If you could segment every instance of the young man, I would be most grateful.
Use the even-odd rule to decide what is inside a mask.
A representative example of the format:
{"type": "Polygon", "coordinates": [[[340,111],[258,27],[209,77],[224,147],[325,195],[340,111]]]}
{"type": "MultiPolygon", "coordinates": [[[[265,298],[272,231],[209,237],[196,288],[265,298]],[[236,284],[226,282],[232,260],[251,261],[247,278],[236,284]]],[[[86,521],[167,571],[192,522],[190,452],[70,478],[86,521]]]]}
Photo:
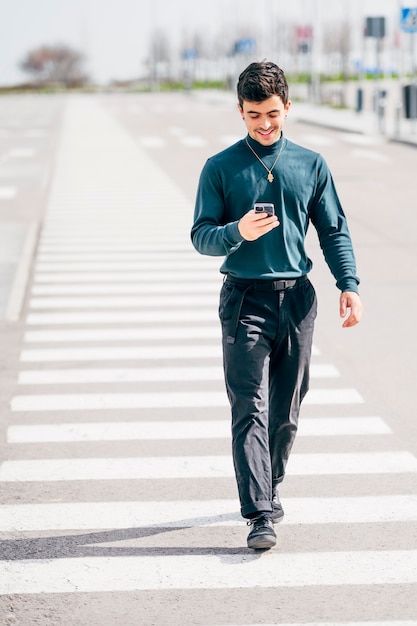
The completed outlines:
{"type": "Polygon", "coordinates": [[[277,488],[283,479],[287,462],[296,434],[300,405],[309,387],[309,371],[316,302],[315,290],[307,277],[312,265],[304,246],[309,221],[316,228],[326,261],[340,290],[340,316],[345,319],[342,327],[352,327],[360,321],[361,309],[354,255],[345,216],[339,201],[329,169],[321,156],[290,141],[283,135],[283,125],[291,106],[285,74],[277,65],[264,61],[250,64],[240,75],[237,88],[239,110],[248,132],[247,137],[209,159],[202,170],[197,194],[194,221],[191,234],[193,245],[201,254],[226,256],[220,270],[226,275],[220,295],[219,314],[222,326],[225,381],[232,414],[232,452],[242,514],[251,527],[247,540],[248,548],[265,549],[275,546],[276,538],[273,523],[281,520],[284,515],[277,488]],[[254,208],[256,203],[269,203],[259,212],[254,208]]]}

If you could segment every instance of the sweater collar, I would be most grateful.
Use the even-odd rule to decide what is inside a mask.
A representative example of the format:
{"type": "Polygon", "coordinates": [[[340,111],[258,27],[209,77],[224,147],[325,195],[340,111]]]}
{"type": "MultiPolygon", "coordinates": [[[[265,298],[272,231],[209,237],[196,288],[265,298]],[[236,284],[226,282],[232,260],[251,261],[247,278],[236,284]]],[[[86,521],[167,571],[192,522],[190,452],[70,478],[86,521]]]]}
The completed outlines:
{"type": "Polygon", "coordinates": [[[247,135],[246,140],[252,148],[258,155],[260,157],[277,154],[281,147],[284,137],[283,132],[281,132],[281,136],[279,140],[269,146],[265,146],[255,140],[251,138],[249,134],[247,135]]]}

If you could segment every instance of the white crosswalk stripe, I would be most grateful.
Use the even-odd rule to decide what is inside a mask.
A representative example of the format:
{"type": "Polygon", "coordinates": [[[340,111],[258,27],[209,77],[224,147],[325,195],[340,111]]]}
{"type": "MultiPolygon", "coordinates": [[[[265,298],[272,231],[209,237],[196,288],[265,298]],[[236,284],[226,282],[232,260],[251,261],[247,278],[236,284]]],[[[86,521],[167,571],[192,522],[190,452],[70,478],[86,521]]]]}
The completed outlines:
{"type": "Polygon", "coordinates": [[[17,194],[17,189],[14,187],[0,187],[0,200],[4,200],[13,199],[17,194]]]}
{"type": "MultiPolygon", "coordinates": [[[[416,549],[404,549],[400,533],[417,521],[417,494],[404,491],[389,494],[383,485],[388,478],[408,479],[417,477],[417,458],[398,445],[387,422],[369,409],[361,392],[345,383],[338,369],[314,346],[310,390],[304,402],[297,446],[288,463],[288,479],[327,484],[321,496],[289,493],[285,500],[286,516],[280,528],[296,533],[307,526],[314,537],[311,550],[280,546],[261,557],[245,549],[246,528],[239,511],[230,446],[230,419],[222,372],[220,328],[217,318],[220,259],[203,259],[193,251],[187,234],[192,206],[139,146],[153,151],[183,138],[183,130],[173,127],[168,138],[148,136],[133,140],[91,100],[74,98],[68,106],[61,147],[34,272],[17,375],[17,389],[10,401],[11,422],[7,430],[8,457],[0,464],[0,485],[11,490],[26,487],[31,490],[30,499],[9,499],[0,505],[0,532],[5,539],[34,542],[26,554],[0,560],[0,595],[159,592],[172,590],[198,594],[206,590],[227,591],[227,598],[238,591],[258,588],[278,590],[341,589],[348,595],[361,586],[396,588],[417,583],[416,549]],[[372,542],[357,546],[349,533],[368,527],[370,536],[389,526],[392,543],[377,550],[372,542]],[[336,546],[318,539],[335,527],[344,541],[336,546]],[[52,533],[70,533],[66,553],[62,552],[52,533]],[[165,548],[151,542],[157,530],[164,538],[165,548]],[[159,209],[151,215],[140,210],[150,202],[159,209]],[[183,496],[195,482],[201,495],[183,496]],[[168,485],[170,495],[158,495],[158,486],[168,485]],[[42,496],[57,484],[57,498],[42,496]],[[165,224],[156,237],[154,230],[163,215],[165,224]],[[151,226],[153,234],[147,237],[142,225],[151,226]],[[359,482],[364,492],[354,491],[359,482]],[[85,133],[92,139],[86,146],[85,133]]],[[[203,138],[187,135],[182,145],[196,150],[204,144],[203,138]]],[[[358,626],[336,609],[332,625],[358,626]]],[[[407,626],[412,621],[362,622],[370,626],[407,626]]],[[[304,619],[287,626],[331,626],[324,621],[307,623],[304,619]]],[[[233,624],[233,609],[226,622],[233,624]]]]}
{"type": "MultiPolygon", "coordinates": [[[[127,409],[136,409],[200,407],[220,407],[227,408],[228,404],[225,390],[221,391],[195,391],[152,393],[143,392],[139,393],[61,394],[51,394],[15,396],[11,402],[11,410],[17,412],[92,410],[127,409]]],[[[359,404],[364,401],[355,389],[313,389],[308,392],[304,401],[304,405],[329,405],[359,404]]],[[[103,358],[109,360],[115,358],[104,353],[102,357],[96,356],[97,361],[103,358]]],[[[154,354],[149,354],[149,358],[157,360],[161,358],[154,354]]],[[[181,355],[181,358],[201,358],[190,355],[181,355]]]]}
{"type": "MultiPolygon", "coordinates": [[[[240,526],[244,524],[239,512],[237,500],[218,500],[147,502],[103,502],[52,503],[0,506],[0,531],[6,531],[11,528],[22,531],[57,530],[79,530],[136,527],[140,526],[139,520],[146,519],[147,527],[174,528],[186,528],[206,526],[240,526]]],[[[379,523],[394,521],[417,521],[417,495],[408,496],[378,496],[342,498],[288,498],[287,502],[288,514],[283,524],[287,525],[302,524],[379,523]]]]}
{"type": "Polygon", "coordinates": [[[416,551],[331,552],[316,554],[313,560],[309,554],[270,554],[267,559],[261,559],[256,555],[247,555],[245,559],[246,569],[242,571],[242,555],[222,555],[223,567],[219,567],[218,555],[198,556],[188,556],[176,555],[175,559],[168,556],[130,557],[128,569],[125,557],[80,557],[76,559],[58,559],[43,561],[14,561],[0,565],[1,579],[0,593],[9,594],[43,593],[46,585],[49,593],[134,591],[144,589],[232,589],[236,587],[237,581],[240,588],[257,587],[298,587],[311,586],[408,584],[417,583],[417,570],[415,566],[417,555],[416,551]],[[204,576],[195,576],[195,570],[204,572],[204,576]]]}
{"type": "MultiPolygon", "coordinates": [[[[186,478],[211,478],[234,477],[233,466],[230,456],[217,456],[150,457],[138,458],[134,457],[112,458],[65,459],[4,461],[0,468],[0,482],[42,481],[131,480],[186,478]]],[[[404,451],[393,452],[351,453],[292,454],[289,470],[293,476],[313,475],[317,476],[330,475],[386,474],[417,473],[417,460],[411,453],[404,451]]]]}
{"type": "MultiPolygon", "coordinates": [[[[88,342],[127,341],[135,340],[139,341],[143,340],[190,339],[216,339],[220,340],[220,330],[217,325],[213,326],[164,327],[130,328],[111,328],[80,330],[42,331],[30,331],[26,332],[24,338],[26,343],[67,343],[75,342],[79,343],[88,342]]],[[[327,377],[337,377],[337,371],[332,364],[321,368],[327,377]]]]}
{"type": "Polygon", "coordinates": [[[33,298],[30,303],[31,309],[47,309],[51,310],[58,309],[81,309],[85,308],[89,309],[138,308],[160,307],[164,305],[168,306],[185,306],[195,301],[194,296],[177,295],[179,291],[203,293],[213,291],[213,297],[205,295],[201,296],[197,301],[202,305],[215,306],[218,299],[217,297],[218,287],[217,283],[212,285],[208,284],[205,290],[202,284],[199,289],[198,283],[193,291],[192,284],[173,283],[165,285],[165,291],[175,293],[172,297],[155,295],[149,296],[148,294],[158,293],[158,285],[145,285],[138,289],[147,295],[145,296],[129,297],[125,296],[82,298],[33,298]]]}
{"type": "MultiPolygon", "coordinates": [[[[169,368],[160,366],[153,369],[147,368],[109,369],[84,369],[28,370],[20,371],[18,378],[18,384],[25,385],[37,385],[95,383],[99,382],[112,383],[130,382],[171,381],[223,380],[223,368],[218,366],[192,368],[182,367],[169,368]]],[[[311,378],[336,378],[340,375],[334,366],[326,364],[313,364],[311,368],[311,378]]],[[[150,333],[147,339],[161,339],[174,338],[169,333],[157,335],[150,333]]],[[[102,337],[102,341],[115,339],[114,335],[109,333],[102,337]]],[[[202,332],[199,339],[215,336],[202,332]]],[[[188,333],[183,338],[196,338],[194,333],[188,333]]],[[[142,339],[146,337],[131,335],[130,339],[142,339]]],[[[173,335],[177,338],[182,335],[174,331],[173,335]]],[[[122,333],[121,340],[126,339],[126,335],[122,333]]],[[[92,340],[100,341],[99,336],[92,340]]],[[[59,338],[55,341],[65,341],[59,338]]],[[[64,340],[72,341],[68,337],[64,340]]]]}
{"type": "MultiPolygon", "coordinates": [[[[215,420],[194,422],[178,420],[174,422],[159,421],[155,422],[136,422],[66,423],[55,425],[44,425],[10,426],[7,431],[7,440],[11,443],[21,443],[75,441],[165,440],[186,439],[230,439],[230,420],[215,420]]],[[[367,417],[356,418],[309,418],[301,421],[297,437],[310,436],[318,436],[322,437],[348,435],[388,434],[392,432],[380,417],[367,417]]]]}
{"type": "MultiPolygon", "coordinates": [[[[107,324],[126,324],[137,323],[141,324],[152,323],[173,323],[178,322],[182,323],[187,322],[193,323],[201,321],[217,323],[217,318],[215,310],[211,309],[191,309],[187,307],[186,309],[154,310],[154,309],[142,311],[105,311],[85,312],[33,313],[28,315],[26,320],[28,325],[39,326],[70,325],[86,325],[90,324],[94,325],[107,324]]],[[[149,300],[146,297],[146,304],[149,300]]],[[[198,300],[194,305],[198,305],[198,300]]]]}
{"type": "Polygon", "coordinates": [[[68,362],[73,361],[128,360],[152,360],[187,359],[198,359],[211,358],[220,359],[221,355],[221,347],[217,345],[194,346],[172,345],[164,347],[165,346],[115,347],[72,348],[54,349],[31,349],[22,351],[21,356],[21,362],[50,362],[63,361],[68,362]]]}
{"type": "MultiPolygon", "coordinates": [[[[288,622],[284,623],[280,623],[280,626],[364,626],[364,622],[297,622],[298,623],[292,622],[288,622]]],[[[366,626],[414,626],[414,620],[389,620],[389,622],[384,621],[382,622],[368,622],[370,621],[365,622],[366,626]]],[[[263,626],[276,626],[276,624],[263,624],[263,626]]],[[[245,626],[258,626],[260,625],[254,624],[248,624],[245,626]]]]}

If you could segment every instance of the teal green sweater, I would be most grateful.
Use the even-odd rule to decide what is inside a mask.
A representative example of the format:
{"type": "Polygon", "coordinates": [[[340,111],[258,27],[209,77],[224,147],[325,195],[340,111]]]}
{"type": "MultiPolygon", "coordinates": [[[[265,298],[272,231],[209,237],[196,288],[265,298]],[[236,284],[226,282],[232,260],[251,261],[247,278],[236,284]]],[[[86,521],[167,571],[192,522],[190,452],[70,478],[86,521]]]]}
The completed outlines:
{"type": "Polygon", "coordinates": [[[248,136],[247,140],[267,166],[271,167],[284,140],[284,146],[274,172],[274,183],[268,183],[266,170],[249,149],[244,140],[239,141],[227,149],[208,159],[201,173],[196,200],[194,219],[191,236],[194,247],[202,254],[216,256],[226,256],[220,270],[239,278],[262,279],[295,278],[306,274],[312,269],[312,261],[308,258],[305,248],[305,238],[310,221],[316,229],[326,261],[341,291],[358,291],[359,282],[351,240],[345,216],[339,200],[329,168],[321,155],[298,145],[283,137],[269,148],[263,146],[248,136]],[[278,227],[255,241],[250,242],[243,239],[238,230],[238,223],[241,217],[252,208],[255,202],[273,202],[280,223],[278,227]]]}

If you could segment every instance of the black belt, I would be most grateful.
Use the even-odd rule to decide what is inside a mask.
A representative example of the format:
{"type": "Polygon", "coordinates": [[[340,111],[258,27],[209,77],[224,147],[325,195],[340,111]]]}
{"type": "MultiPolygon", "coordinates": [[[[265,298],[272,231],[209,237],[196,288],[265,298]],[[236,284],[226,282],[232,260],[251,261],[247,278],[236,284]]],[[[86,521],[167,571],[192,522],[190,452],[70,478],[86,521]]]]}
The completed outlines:
{"type": "Polygon", "coordinates": [[[244,287],[242,288],[252,287],[256,291],[281,291],[292,287],[303,282],[308,278],[305,275],[298,278],[292,279],[270,280],[260,280],[237,278],[227,274],[226,281],[244,287]]]}
{"type": "Polygon", "coordinates": [[[231,328],[232,334],[227,337],[227,343],[231,344],[235,343],[238,324],[241,310],[246,293],[251,289],[255,291],[265,291],[267,292],[282,291],[292,287],[298,284],[301,284],[307,280],[306,275],[293,279],[271,280],[258,280],[238,278],[228,275],[226,277],[226,282],[230,282],[243,288],[243,289],[234,307],[231,322],[231,328]]]}

